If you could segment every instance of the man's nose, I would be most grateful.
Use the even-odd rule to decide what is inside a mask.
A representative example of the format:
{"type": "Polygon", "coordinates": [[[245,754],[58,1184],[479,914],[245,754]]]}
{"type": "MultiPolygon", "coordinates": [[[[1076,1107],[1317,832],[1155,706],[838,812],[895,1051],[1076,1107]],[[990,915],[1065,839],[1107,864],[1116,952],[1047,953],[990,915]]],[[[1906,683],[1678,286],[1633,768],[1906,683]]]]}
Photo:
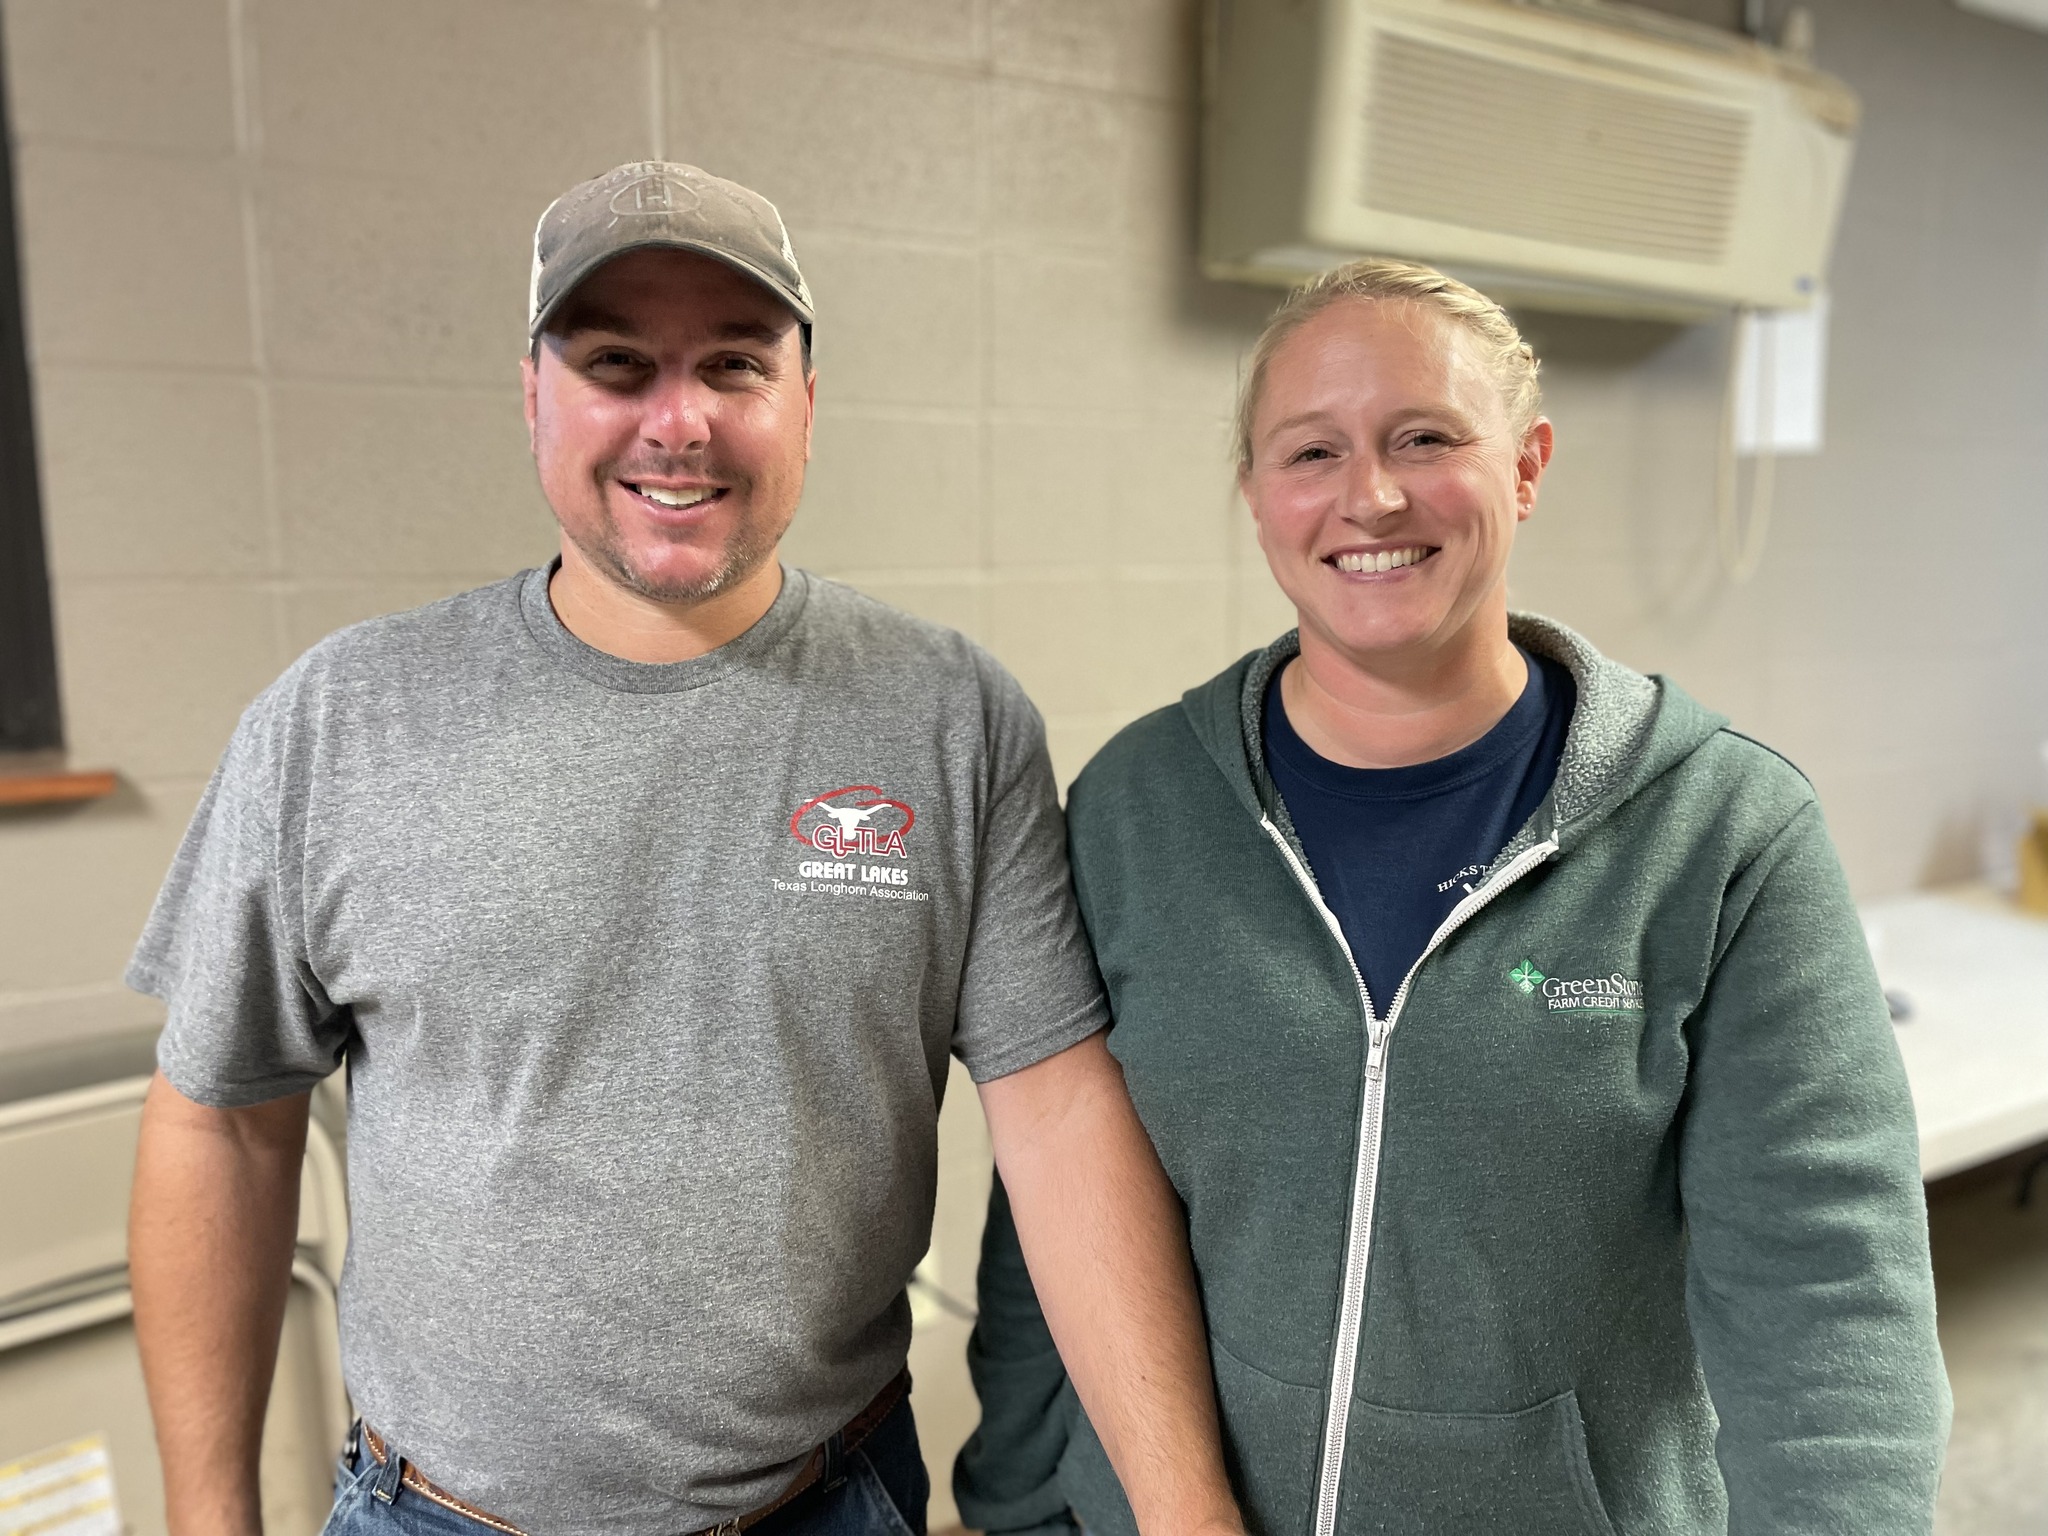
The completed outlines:
{"type": "Polygon", "coordinates": [[[645,440],[673,454],[704,447],[709,441],[712,404],[708,387],[692,374],[662,375],[653,382],[644,398],[645,407],[641,427],[645,440]]]}

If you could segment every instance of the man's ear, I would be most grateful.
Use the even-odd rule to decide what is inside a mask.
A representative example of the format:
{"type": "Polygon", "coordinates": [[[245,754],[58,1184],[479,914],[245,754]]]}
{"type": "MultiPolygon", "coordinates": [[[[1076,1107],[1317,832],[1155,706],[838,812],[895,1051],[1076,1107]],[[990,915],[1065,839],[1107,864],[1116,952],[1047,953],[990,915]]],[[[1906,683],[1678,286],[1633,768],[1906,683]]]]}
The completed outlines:
{"type": "Polygon", "coordinates": [[[529,451],[537,455],[536,432],[537,410],[537,349],[521,359],[521,368],[524,414],[529,436],[529,451]]]}
{"type": "Polygon", "coordinates": [[[805,394],[807,403],[805,433],[805,460],[808,464],[811,457],[811,447],[815,416],[815,387],[817,375],[814,367],[805,379],[805,394]]]}
{"type": "Polygon", "coordinates": [[[1525,520],[1534,512],[1540,483],[1553,454],[1555,442],[1554,428],[1547,418],[1539,417],[1526,432],[1521,444],[1517,462],[1516,508],[1517,520],[1525,520]]]}

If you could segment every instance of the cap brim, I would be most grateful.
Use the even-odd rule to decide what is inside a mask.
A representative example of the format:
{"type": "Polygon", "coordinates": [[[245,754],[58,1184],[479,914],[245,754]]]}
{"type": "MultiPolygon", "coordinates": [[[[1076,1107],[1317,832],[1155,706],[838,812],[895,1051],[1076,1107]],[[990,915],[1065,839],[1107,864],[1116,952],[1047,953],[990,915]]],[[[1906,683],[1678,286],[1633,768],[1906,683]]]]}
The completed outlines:
{"type": "Polygon", "coordinates": [[[794,313],[807,328],[815,322],[811,307],[773,278],[750,263],[710,243],[665,237],[632,242],[593,255],[571,270],[554,298],[533,317],[529,330],[529,341],[536,340],[552,317],[581,284],[605,264],[631,252],[643,249],[676,249],[698,254],[717,261],[755,281],[794,313]]]}

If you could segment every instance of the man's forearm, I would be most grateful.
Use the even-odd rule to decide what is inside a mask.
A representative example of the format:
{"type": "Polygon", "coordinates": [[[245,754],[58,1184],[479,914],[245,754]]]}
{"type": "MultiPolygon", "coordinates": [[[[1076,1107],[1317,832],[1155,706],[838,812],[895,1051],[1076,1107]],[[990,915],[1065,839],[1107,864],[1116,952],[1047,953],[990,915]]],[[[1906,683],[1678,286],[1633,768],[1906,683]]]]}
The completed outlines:
{"type": "Polygon", "coordinates": [[[164,1473],[168,1521],[174,1536],[253,1536],[261,1530],[258,1468],[261,1433],[289,1284],[309,1094],[230,1111],[211,1109],[186,1099],[160,1076],[151,1085],[143,1116],[129,1228],[129,1258],[137,1334],[164,1473]]]}
{"type": "Polygon", "coordinates": [[[1242,1524],[1224,1474],[1213,1382],[1181,1208],[1127,1095],[1119,1068],[1100,1034],[1037,1066],[982,1086],[982,1096],[1022,1247],[1044,1312],[1072,1379],[1146,1536],[1179,1536],[1202,1530],[1240,1530],[1242,1524]]]}

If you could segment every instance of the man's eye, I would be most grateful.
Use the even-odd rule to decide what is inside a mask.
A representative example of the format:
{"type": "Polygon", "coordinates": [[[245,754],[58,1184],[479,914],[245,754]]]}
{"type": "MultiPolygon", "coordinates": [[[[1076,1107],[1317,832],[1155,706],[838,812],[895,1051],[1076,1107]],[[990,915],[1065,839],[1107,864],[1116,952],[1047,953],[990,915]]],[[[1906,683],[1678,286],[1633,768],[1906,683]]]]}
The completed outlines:
{"type": "Polygon", "coordinates": [[[641,366],[640,360],[631,352],[621,349],[604,349],[590,356],[585,366],[595,370],[613,371],[633,369],[641,366]]]}
{"type": "Polygon", "coordinates": [[[720,371],[733,372],[760,372],[761,368],[757,360],[743,354],[735,354],[719,358],[714,366],[720,371]]]}

